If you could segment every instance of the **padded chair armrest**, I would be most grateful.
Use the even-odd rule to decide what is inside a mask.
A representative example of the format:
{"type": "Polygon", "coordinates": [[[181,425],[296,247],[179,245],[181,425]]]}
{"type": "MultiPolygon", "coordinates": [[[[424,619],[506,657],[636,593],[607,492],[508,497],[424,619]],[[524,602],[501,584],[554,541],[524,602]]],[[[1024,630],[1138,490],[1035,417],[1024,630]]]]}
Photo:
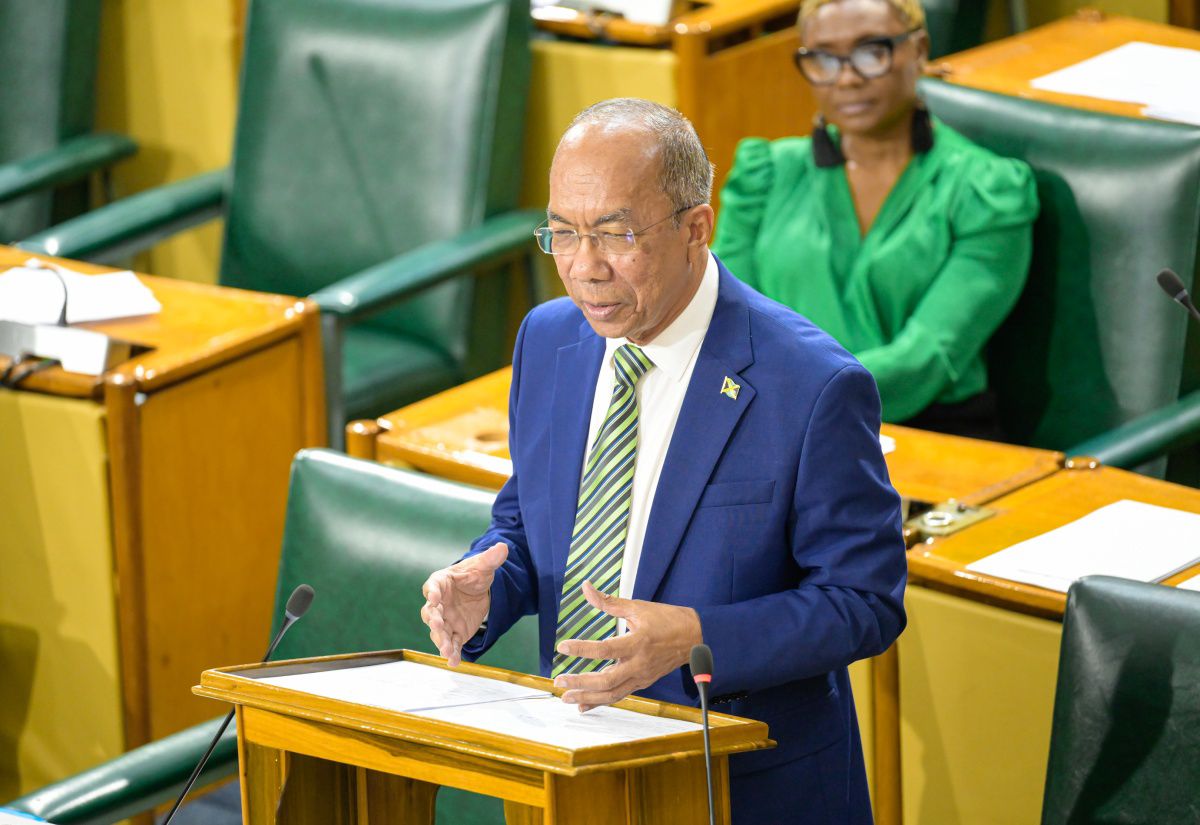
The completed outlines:
{"type": "Polygon", "coordinates": [[[517,210],[490,218],[481,225],[448,240],[430,243],[325,287],[311,296],[324,312],[348,319],[378,310],[482,265],[497,264],[520,255],[528,245],[531,250],[533,229],[545,219],[543,211],[517,210]]]}
{"type": "Polygon", "coordinates": [[[138,147],[134,141],[122,135],[103,133],[76,137],[49,151],[16,161],[0,165],[0,203],[36,191],[76,180],[134,154],[138,147]]]}
{"type": "Polygon", "coordinates": [[[227,171],[221,169],[142,192],[95,210],[24,239],[16,246],[35,253],[87,260],[111,260],[139,252],[180,231],[219,216],[224,205],[227,171]]]}
{"type": "Polygon", "coordinates": [[[103,133],[73,138],[46,152],[0,165],[0,203],[36,191],[76,180],[134,154],[138,147],[134,141],[122,135],[103,133]]]}
{"type": "MultiPolygon", "coordinates": [[[[112,760],[38,790],[7,804],[11,808],[38,816],[60,825],[106,825],[150,809],[177,796],[222,721],[214,719],[130,751],[112,760]]],[[[236,772],[237,753],[235,725],[230,725],[218,744],[204,771],[196,782],[201,787],[236,772]]]]}
{"type": "Polygon", "coordinates": [[[1195,391],[1171,404],[1077,445],[1067,452],[1067,456],[1091,456],[1106,465],[1122,468],[1135,467],[1177,448],[1200,442],[1200,391],[1195,391]]]}

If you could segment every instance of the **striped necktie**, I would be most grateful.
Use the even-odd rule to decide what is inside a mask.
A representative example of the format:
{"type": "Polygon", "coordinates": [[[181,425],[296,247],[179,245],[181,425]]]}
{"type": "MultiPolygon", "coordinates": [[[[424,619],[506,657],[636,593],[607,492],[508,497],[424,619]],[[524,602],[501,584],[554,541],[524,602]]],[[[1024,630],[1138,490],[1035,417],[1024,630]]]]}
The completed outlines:
{"type": "MultiPolygon", "coordinates": [[[[639,347],[625,343],[614,352],[613,362],[615,382],[608,411],[592,447],[581,483],[576,516],[564,579],[557,624],[556,644],[567,639],[601,640],[615,635],[618,620],[592,607],[583,596],[582,583],[587,579],[601,592],[614,594],[618,592],[627,531],[638,438],[638,412],[635,388],[638,380],[654,365],[639,347]]],[[[601,668],[608,661],[576,658],[555,653],[552,676],[562,673],[585,673],[601,668]]]]}

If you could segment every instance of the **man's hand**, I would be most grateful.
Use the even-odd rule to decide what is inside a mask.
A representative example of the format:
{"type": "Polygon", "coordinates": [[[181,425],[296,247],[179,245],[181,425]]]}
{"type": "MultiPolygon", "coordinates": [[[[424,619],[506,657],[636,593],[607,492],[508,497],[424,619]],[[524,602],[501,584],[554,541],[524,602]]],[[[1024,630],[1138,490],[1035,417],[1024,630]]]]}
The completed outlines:
{"type": "Polygon", "coordinates": [[[430,637],[441,655],[454,667],[461,663],[461,647],[473,637],[488,614],[490,607],[490,591],[495,572],[506,560],[509,551],[504,543],[497,543],[481,553],[435,572],[423,583],[422,592],[426,602],[421,611],[421,618],[430,629],[430,637]]]}
{"type": "Polygon", "coordinates": [[[608,596],[596,590],[588,581],[583,584],[584,596],[592,606],[612,616],[625,619],[629,632],[603,641],[565,640],[558,644],[558,652],[576,657],[616,661],[597,673],[561,675],[555,679],[555,686],[567,688],[562,701],[578,704],[581,712],[600,705],[610,704],[652,684],[663,676],[688,662],[691,648],[703,641],[699,617],[692,608],[608,596]]]}

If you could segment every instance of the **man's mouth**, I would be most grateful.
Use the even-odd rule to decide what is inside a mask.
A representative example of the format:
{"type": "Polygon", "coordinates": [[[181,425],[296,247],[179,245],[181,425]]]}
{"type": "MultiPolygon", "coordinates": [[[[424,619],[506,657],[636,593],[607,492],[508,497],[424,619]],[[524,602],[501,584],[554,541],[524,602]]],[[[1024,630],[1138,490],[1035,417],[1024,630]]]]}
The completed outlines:
{"type": "Polygon", "coordinates": [[[621,304],[617,303],[600,303],[596,302],[582,301],[581,303],[586,314],[590,317],[597,320],[606,320],[614,314],[621,304]]]}

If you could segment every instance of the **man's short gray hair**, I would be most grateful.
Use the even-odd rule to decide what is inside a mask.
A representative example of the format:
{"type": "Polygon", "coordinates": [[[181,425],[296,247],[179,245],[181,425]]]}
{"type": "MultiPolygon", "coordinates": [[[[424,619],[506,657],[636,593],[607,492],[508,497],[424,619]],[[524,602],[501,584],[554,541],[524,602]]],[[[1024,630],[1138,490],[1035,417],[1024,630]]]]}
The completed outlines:
{"type": "MultiPolygon", "coordinates": [[[[568,135],[576,126],[601,125],[628,125],[642,129],[654,136],[658,145],[661,159],[662,189],[678,212],[711,201],[714,169],[691,122],[675,109],[645,99],[633,98],[615,98],[596,103],[579,113],[572,121],[567,130],[568,135]]],[[[675,215],[675,224],[679,225],[679,216],[675,215]]]]}

